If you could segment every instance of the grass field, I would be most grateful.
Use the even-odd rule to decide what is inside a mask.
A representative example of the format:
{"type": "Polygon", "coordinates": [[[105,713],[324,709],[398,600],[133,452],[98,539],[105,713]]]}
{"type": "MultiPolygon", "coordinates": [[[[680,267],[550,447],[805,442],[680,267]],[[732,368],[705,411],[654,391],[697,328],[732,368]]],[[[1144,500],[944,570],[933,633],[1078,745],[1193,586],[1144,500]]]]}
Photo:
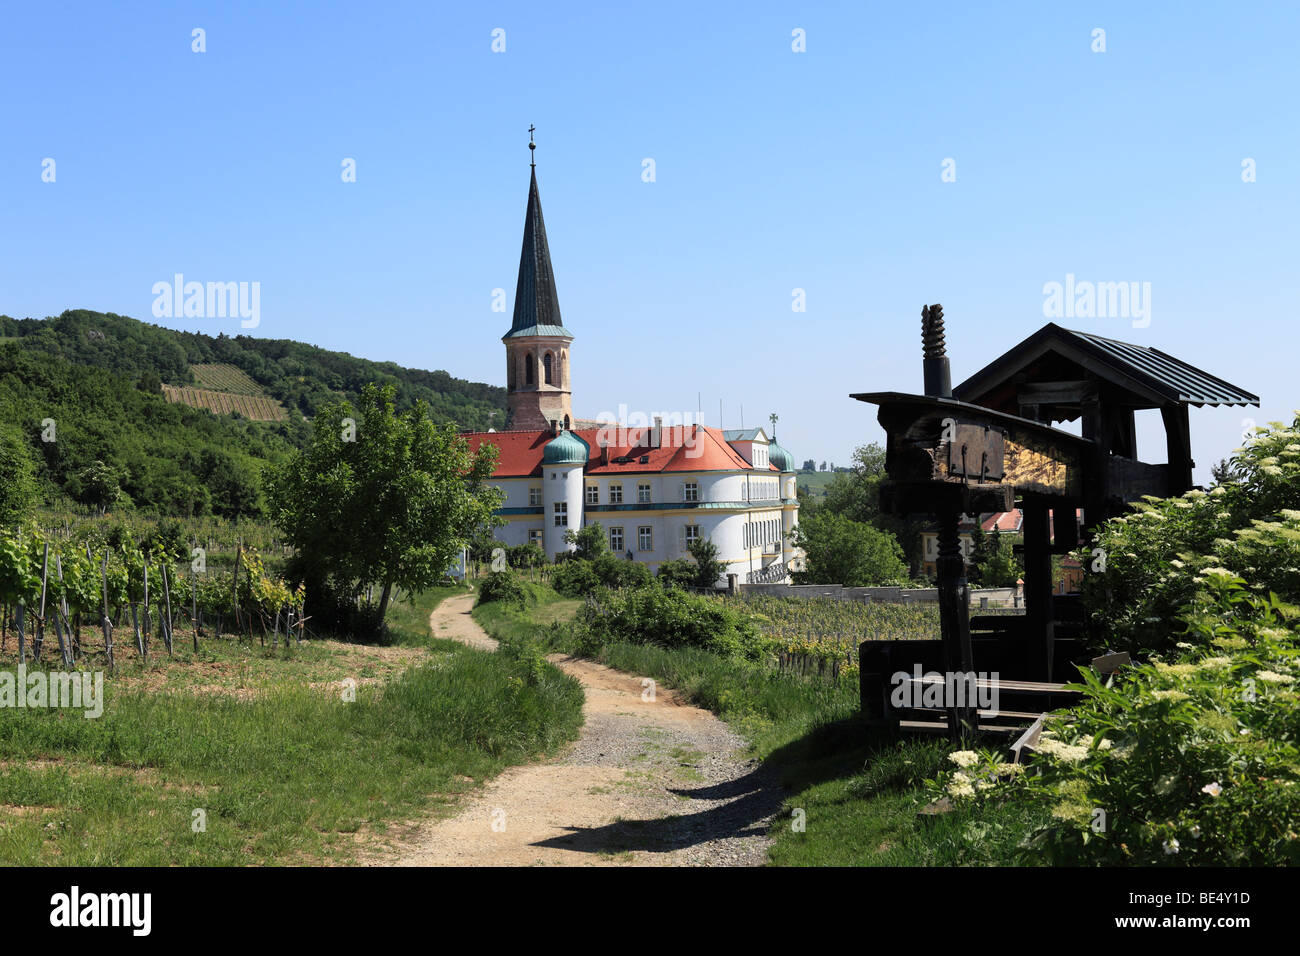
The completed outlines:
{"type": "Polygon", "coordinates": [[[201,388],[251,395],[261,395],[264,391],[252,378],[234,365],[213,363],[209,364],[200,363],[189,366],[201,388]]]}
{"type": "Polygon", "coordinates": [[[288,416],[286,409],[276,400],[264,395],[239,394],[209,389],[163,384],[163,395],[169,402],[185,404],[195,408],[205,409],[216,414],[230,414],[237,413],[248,419],[256,421],[285,421],[288,416]]]}
{"type": "MultiPolygon", "coordinates": [[[[176,658],[125,662],[105,682],[106,710],[97,720],[72,711],[0,709],[0,863],[11,865],[212,865],[346,862],[381,843],[387,827],[451,805],[456,798],[506,767],[549,752],[575,736],[581,724],[582,688],[548,664],[540,674],[524,670],[507,655],[492,655],[428,636],[427,618],[445,590],[392,609],[390,624],[399,636],[396,647],[368,648],[323,641],[276,649],[230,641],[206,641],[195,656],[178,643],[176,658]],[[344,700],[347,679],[355,682],[355,701],[344,700]]],[[[12,645],[0,668],[13,669],[12,645]]]]}
{"type": "Polygon", "coordinates": [[[825,495],[826,487],[834,477],[835,472],[812,472],[798,471],[796,475],[796,488],[806,487],[812,499],[819,500],[825,495]]]}

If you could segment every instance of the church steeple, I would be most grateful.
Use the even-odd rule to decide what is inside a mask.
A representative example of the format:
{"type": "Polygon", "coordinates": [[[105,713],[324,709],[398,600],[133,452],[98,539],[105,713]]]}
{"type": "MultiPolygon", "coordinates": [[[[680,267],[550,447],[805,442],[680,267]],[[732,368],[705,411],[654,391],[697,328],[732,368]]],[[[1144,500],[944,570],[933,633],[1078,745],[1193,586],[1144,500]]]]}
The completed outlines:
{"type": "Polygon", "coordinates": [[[553,334],[572,336],[563,326],[534,166],[531,172],[529,192],[514,306],[512,326],[506,337],[522,335],[553,334]]]}
{"type": "MultiPolygon", "coordinates": [[[[556,287],[538,189],[534,160],[531,164],[530,184],[511,329],[503,337],[507,352],[508,428],[544,428],[555,422],[567,428],[571,422],[569,366],[569,348],[574,335],[562,325],[556,287]]],[[[530,127],[530,155],[535,157],[534,128],[530,127]]]]}

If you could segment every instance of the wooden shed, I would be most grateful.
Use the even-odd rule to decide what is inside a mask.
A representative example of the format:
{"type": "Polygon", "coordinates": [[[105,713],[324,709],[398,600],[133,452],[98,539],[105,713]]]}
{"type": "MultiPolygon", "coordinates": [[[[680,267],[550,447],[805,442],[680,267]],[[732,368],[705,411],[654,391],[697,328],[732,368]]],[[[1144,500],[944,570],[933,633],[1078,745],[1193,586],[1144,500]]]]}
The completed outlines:
{"type": "MultiPolygon", "coordinates": [[[[886,480],[882,486],[882,507],[896,513],[933,516],[938,532],[941,641],[868,642],[862,646],[863,710],[870,716],[890,715],[890,676],[904,672],[999,673],[1003,705],[996,717],[1004,726],[1060,703],[1059,684],[1077,678],[1076,665],[1088,659],[1083,611],[1078,595],[1052,595],[1052,557],[1078,549],[1095,524],[1118,514],[1143,495],[1175,496],[1193,487],[1188,407],[1259,404],[1258,397],[1161,351],[1048,324],[954,388],[950,387],[941,306],[922,310],[925,393],[863,392],[850,397],[879,406],[878,420],[887,433],[886,480]],[[968,616],[968,594],[958,536],[960,515],[1009,510],[1023,509],[1024,616],[968,616]],[[1165,426],[1167,464],[1150,464],[1137,459],[1134,412],[1158,408],[1165,426]],[[1051,426],[1081,419],[1081,436],[1051,426]]],[[[946,708],[949,732],[974,729],[980,718],[973,708],[946,708]]]]}

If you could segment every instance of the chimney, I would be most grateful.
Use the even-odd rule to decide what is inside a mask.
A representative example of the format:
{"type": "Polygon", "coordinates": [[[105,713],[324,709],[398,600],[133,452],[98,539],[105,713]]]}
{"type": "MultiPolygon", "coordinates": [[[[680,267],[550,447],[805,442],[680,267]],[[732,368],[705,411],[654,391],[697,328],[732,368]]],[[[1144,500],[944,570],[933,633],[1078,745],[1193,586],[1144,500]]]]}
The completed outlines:
{"type": "Polygon", "coordinates": [[[946,353],[946,349],[942,306],[937,304],[922,308],[924,394],[933,397],[952,398],[950,366],[946,353]]]}
{"type": "Polygon", "coordinates": [[[650,447],[656,449],[661,446],[662,434],[662,418],[657,415],[654,419],[654,425],[651,432],[650,441],[650,447]]]}
{"type": "Polygon", "coordinates": [[[609,464],[609,450],[608,439],[603,436],[599,438],[600,456],[599,462],[603,466],[609,464]]]}

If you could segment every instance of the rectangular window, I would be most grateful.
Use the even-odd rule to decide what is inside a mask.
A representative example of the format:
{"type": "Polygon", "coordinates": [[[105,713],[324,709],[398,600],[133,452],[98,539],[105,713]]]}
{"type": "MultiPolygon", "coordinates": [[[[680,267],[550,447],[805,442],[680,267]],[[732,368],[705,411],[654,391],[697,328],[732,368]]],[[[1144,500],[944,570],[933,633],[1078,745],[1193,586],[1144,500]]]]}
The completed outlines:
{"type": "Polygon", "coordinates": [[[542,504],[542,490],[540,487],[532,486],[529,489],[529,506],[538,506],[542,504]]]}
{"type": "Polygon", "coordinates": [[[609,487],[609,500],[611,504],[622,504],[622,485],[619,483],[611,483],[609,487]]]}
{"type": "Polygon", "coordinates": [[[599,503],[598,485],[588,485],[586,488],[586,504],[594,505],[599,503]]]}
{"type": "Polygon", "coordinates": [[[541,547],[543,540],[543,531],[535,529],[530,529],[528,533],[528,538],[529,544],[535,544],[541,547]]]}
{"type": "Polygon", "coordinates": [[[651,503],[651,487],[649,483],[638,483],[637,491],[638,503],[651,503]]]}
{"type": "Polygon", "coordinates": [[[610,549],[617,555],[621,555],[624,549],[624,529],[621,527],[610,527],[609,537],[610,549]]]}
{"type": "Polygon", "coordinates": [[[700,539],[700,527],[697,525],[687,525],[685,529],[685,540],[688,547],[696,541],[700,539]]]}
{"type": "Polygon", "coordinates": [[[687,482],[684,486],[684,500],[688,502],[695,502],[699,500],[698,495],[698,482],[687,482]]]}
{"type": "Polygon", "coordinates": [[[567,502],[556,502],[554,505],[554,524],[558,527],[567,527],[568,523],[567,506],[567,502]]]}
{"type": "Polygon", "coordinates": [[[638,549],[641,551],[653,551],[653,532],[651,527],[647,526],[642,526],[638,528],[638,549]]]}

